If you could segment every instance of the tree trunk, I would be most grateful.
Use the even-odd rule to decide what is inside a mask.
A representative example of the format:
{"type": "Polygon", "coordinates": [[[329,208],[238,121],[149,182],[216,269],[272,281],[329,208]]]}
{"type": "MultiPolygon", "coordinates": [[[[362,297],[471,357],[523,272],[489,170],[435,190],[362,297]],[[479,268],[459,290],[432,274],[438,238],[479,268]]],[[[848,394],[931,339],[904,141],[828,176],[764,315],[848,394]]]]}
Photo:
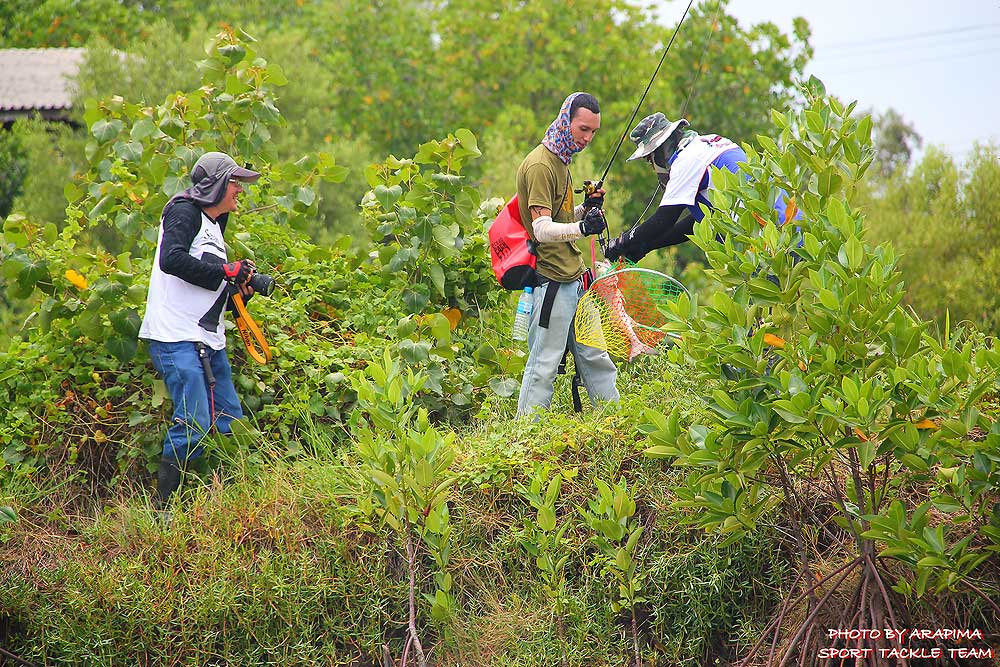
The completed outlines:
{"type": "Polygon", "coordinates": [[[427,667],[426,658],[416,630],[416,556],[412,538],[412,533],[408,520],[405,524],[406,532],[406,546],[409,574],[409,630],[410,636],[417,649],[418,658],[420,667],[427,667]]]}
{"type": "Polygon", "coordinates": [[[637,624],[634,606],[631,610],[631,624],[633,644],[635,659],[635,667],[642,667],[638,638],[637,624]]]}

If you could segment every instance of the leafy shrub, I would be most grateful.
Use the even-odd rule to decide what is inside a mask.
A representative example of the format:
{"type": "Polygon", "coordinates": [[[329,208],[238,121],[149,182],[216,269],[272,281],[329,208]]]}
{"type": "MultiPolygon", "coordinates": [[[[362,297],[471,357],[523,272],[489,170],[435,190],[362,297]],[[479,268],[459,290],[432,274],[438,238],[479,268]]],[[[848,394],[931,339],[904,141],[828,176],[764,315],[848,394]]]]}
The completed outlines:
{"type": "Polygon", "coordinates": [[[695,229],[694,241],[706,254],[711,276],[727,287],[704,304],[682,297],[674,307],[672,329],[684,338],[671,357],[692,363],[700,380],[718,388],[704,401],[709,411],[703,424],[682,425],[678,415],[651,414],[649,455],[666,457],[689,474],[678,493],[693,525],[723,532],[729,543],[741,539],[763,516],[780,507],[788,517],[800,561],[799,590],[819,596],[800,628],[792,628],[781,650],[787,655],[810,651],[808,630],[837,587],[853,574],[857,588],[847,609],[825,610],[844,627],[881,627],[886,618],[898,628],[905,612],[888,594],[882,579],[896,579],[895,590],[903,595],[977,588],[977,569],[1000,545],[997,518],[989,509],[1000,491],[1000,428],[976,409],[985,393],[995,391],[1000,355],[972,333],[946,331],[942,342],[928,334],[927,326],[900,305],[904,289],[891,245],[867,246],[864,219],[850,204],[855,186],[872,161],[870,118],[850,119],[852,108],[826,96],[819,81],[810,81],[808,107],[790,114],[772,113],[781,142],[758,136],[761,148],[748,150],[746,174],[717,173],[716,210],[695,229]],[[847,564],[816,576],[814,566],[842,548],[847,564]],[[775,220],[773,205],[781,188],[792,198],[786,220],[775,220]],[[884,568],[891,560],[905,566],[909,572],[893,578],[884,568]],[[803,220],[790,221],[797,207],[803,220]]]}
{"type": "MultiPolygon", "coordinates": [[[[314,246],[298,231],[317,210],[319,183],[341,181],[345,173],[328,154],[314,153],[290,163],[271,160],[269,136],[282,121],[273,90],[284,82],[283,71],[257,55],[249,38],[226,29],[209,42],[199,89],[169,95],[160,106],[142,106],[117,97],[87,104],[89,170],[65,189],[70,202],[64,227],[17,214],[6,218],[0,240],[0,272],[8,286],[7,295],[29,311],[28,325],[0,356],[0,393],[8,402],[0,432],[1,459],[25,475],[38,465],[65,460],[110,481],[137,461],[155,458],[167,405],[165,388],[154,374],[136,338],[163,204],[186,184],[186,174],[203,151],[221,149],[263,172],[260,181],[249,188],[227,234],[232,255],[252,258],[278,281],[273,298],[258,297],[250,306],[276,353],[270,366],[250,365],[242,349],[233,349],[236,385],[253,420],[278,437],[290,455],[303,451],[303,435],[319,424],[341,422],[353,405],[354,393],[345,377],[389,345],[408,363],[421,367],[428,378],[417,401],[437,420],[467,415],[499,370],[517,366],[498,348],[494,324],[479,317],[501,297],[486,261],[484,223],[490,213],[458,173],[462,163],[478,154],[475,137],[464,129],[444,141],[425,144],[407,171],[370,177],[400,191],[397,220],[380,254],[352,251],[346,238],[329,247],[314,246]]],[[[366,201],[365,216],[373,225],[379,203],[373,191],[366,201]]],[[[510,379],[492,387],[509,390],[510,379]]]]}

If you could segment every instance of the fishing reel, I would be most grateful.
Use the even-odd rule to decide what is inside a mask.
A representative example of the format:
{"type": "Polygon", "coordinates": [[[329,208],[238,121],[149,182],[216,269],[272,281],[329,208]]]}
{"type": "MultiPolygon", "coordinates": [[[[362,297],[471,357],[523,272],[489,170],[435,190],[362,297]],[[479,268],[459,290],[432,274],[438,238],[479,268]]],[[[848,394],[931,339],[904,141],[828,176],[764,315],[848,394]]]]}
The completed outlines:
{"type": "MultiPolygon", "coordinates": [[[[599,209],[603,217],[604,192],[597,193],[602,190],[604,180],[595,182],[588,180],[584,180],[581,189],[576,189],[574,193],[583,194],[585,198],[583,204],[585,215],[594,209],[599,209]]],[[[605,230],[596,237],[603,253],[610,241],[610,236],[607,225],[605,230]]]]}
{"type": "Polygon", "coordinates": [[[590,209],[597,208],[603,209],[604,198],[603,194],[597,195],[596,193],[602,189],[603,181],[594,182],[589,180],[584,180],[582,188],[575,190],[576,194],[584,194],[585,198],[583,204],[584,209],[589,211],[590,209]]]}

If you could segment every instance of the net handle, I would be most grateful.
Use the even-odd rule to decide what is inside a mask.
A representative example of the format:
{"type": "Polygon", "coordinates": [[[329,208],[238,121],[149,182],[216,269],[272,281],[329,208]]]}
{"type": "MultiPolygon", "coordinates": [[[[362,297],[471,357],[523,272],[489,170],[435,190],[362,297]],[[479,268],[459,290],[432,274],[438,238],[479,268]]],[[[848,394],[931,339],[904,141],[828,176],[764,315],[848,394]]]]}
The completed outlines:
{"type": "Polygon", "coordinates": [[[667,280],[681,288],[685,294],[690,294],[686,287],[679,281],[672,277],[655,270],[638,267],[626,267],[624,268],[615,270],[602,275],[594,280],[593,284],[618,275],[626,273],[643,273],[667,280]]]}

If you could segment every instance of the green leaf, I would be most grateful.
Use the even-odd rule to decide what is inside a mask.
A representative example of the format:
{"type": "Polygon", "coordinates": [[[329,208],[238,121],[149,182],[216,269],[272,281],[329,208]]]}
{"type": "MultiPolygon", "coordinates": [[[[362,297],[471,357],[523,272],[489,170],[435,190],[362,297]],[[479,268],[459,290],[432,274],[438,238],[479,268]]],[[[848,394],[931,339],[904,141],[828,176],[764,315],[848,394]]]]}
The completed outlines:
{"type": "Polygon", "coordinates": [[[12,243],[17,247],[24,247],[28,245],[28,238],[23,225],[24,217],[19,214],[12,214],[4,221],[3,228],[3,234],[4,238],[7,242],[12,243]]]}
{"type": "Polygon", "coordinates": [[[316,198],[315,192],[309,186],[301,186],[296,193],[296,199],[307,207],[312,205],[316,198]]]}
{"type": "Polygon", "coordinates": [[[134,124],[130,132],[131,139],[136,142],[140,142],[149,137],[155,135],[163,135],[150,118],[142,118],[134,124]]]}
{"type": "Polygon", "coordinates": [[[109,318],[113,327],[116,332],[127,338],[137,338],[141,324],[141,319],[135,308],[128,308],[112,313],[109,318]]]}
{"type": "Polygon", "coordinates": [[[442,297],[446,297],[445,286],[445,279],[444,272],[440,264],[435,263],[431,263],[428,269],[428,274],[434,286],[442,297]]]}
{"type": "Polygon", "coordinates": [[[176,139],[180,136],[184,129],[185,125],[182,119],[172,115],[166,115],[159,121],[158,128],[170,137],[176,139]]]}
{"type": "Polygon", "coordinates": [[[273,63],[268,65],[265,72],[269,81],[276,86],[285,86],[288,82],[283,70],[279,65],[273,63]]]}
{"type": "Polygon", "coordinates": [[[556,525],[556,516],[553,508],[549,506],[544,505],[538,508],[538,524],[541,529],[547,532],[550,532],[554,530],[556,525]]]}
{"type": "Polygon", "coordinates": [[[435,241],[443,247],[449,249],[453,249],[459,232],[457,225],[446,225],[441,224],[433,226],[433,234],[435,241]]]}
{"type": "Polygon", "coordinates": [[[914,587],[918,597],[922,596],[926,590],[928,582],[933,570],[929,568],[923,569],[919,572],[917,580],[914,587]]]}
{"type": "Polygon", "coordinates": [[[845,248],[848,260],[848,267],[853,270],[857,270],[861,265],[864,258],[864,248],[861,242],[857,237],[851,236],[847,242],[845,248]]]}
{"type": "Polygon", "coordinates": [[[455,136],[458,140],[461,146],[467,151],[469,156],[477,157],[481,156],[481,152],[478,146],[475,135],[469,130],[462,127],[455,132],[455,136]]]}
{"type": "Polygon", "coordinates": [[[842,188],[844,179],[840,174],[835,167],[829,167],[819,174],[818,181],[818,191],[821,196],[831,196],[837,194],[842,188]]]}
{"type": "Polygon", "coordinates": [[[17,520],[17,515],[13,508],[6,506],[0,506],[0,524],[7,523],[15,523],[17,520]]]}
{"type": "Polygon", "coordinates": [[[162,192],[169,198],[182,191],[187,187],[185,180],[181,177],[173,174],[165,177],[163,181],[162,192]]]}
{"type": "Polygon", "coordinates": [[[818,98],[823,98],[826,94],[826,88],[822,81],[814,75],[811,75],[807,82],[807,87],[811,95],[818,98]]]}
{"type": "Polygon", "coordinates": [[[419,286],[415,286],[404,289],[402,294],[404,303],[409,313],[418,313],[422,312],[429,302],[429,296],[417,287],[419,286]]]}
{"type": "Polygon", "coordinates": [[[218,53],[225,58],[227,67],[232,67],[242,61],[246,55],[246,48],[239,44],[227,44],[218,48],[218,53]]]}
{"type": "Polygon", "coordinates": [[[126,162],[138,162],[142,159],[143,147],[139,142],[133,141],[127,142],[116,142],[114,149],[115,154],[126,162]]]}
{"type": "Polygon", "coordinates": [[[791,401],[785,400],[780,400],[772,402],[772,409],[785,421],[794,424],[798,424],[806,422],[806,418],[801,415],[791,401]]]}
{"type": "Polygon", "coordinates": [[[944,528],[941,524],[933,528],[929,526],[924,528],[922,532],[923,538],[930,547],[933,552],[940,554],[944,553],[945,549],[944,534],[944,528]]]}
{"type": "Polygon", "coordinates": [[[773,302],[774,301],[780,301],[781,293],[779,287],[769,280],[761,278],[754,278],[749,281],[749,292],[752,297],[759,301],[773,302]]]}
{"type": "Polygon", "coordinates": [[[91,126],[91,133],[100,143],[104,143],[114,139],[120,133],[124,126],[121,120],[115,119],[110,121],[103,119],[98,121],[91,126]]]}
{"type": "Polygon", "coordinates": [[[925,472],[929,470],[929,467],[926,461],[917,455],[910,453],[900,455],[900,461],[913,470],[921,472],[925,472]]]}
{"type": "Polygon", "coordinates": [[[137,346],[138,342],[136,338],[117,335],[107,340],[105,344],[106,349],[117,359],[123,363],[130,361],[134,356],[137,350],[137,346]]]}
{"type": "Polygon", "coordinates": [[[110,195],[105,195],[92,207],[87,216],[91,221],[96,220],[112,207],[115,202],[114,198],[110,195]]]}
{"type": "Polygon", "coordinates": [[[345,180],[349,172],[348,168],[338,165],[334,165],[325,169],[322,176],[324,180],[333,183],[340,183],[345,180]]]}
{"type": "Polygon", "coordinates": [[[489,385],[492,391],[499,396],[505,398],[512,396],[514,392],[518,389],[519,383],[513,378],[506,378],[494,377],[489,380],[489,385]]]}
{"type": "Polygon", "coordinates": [[[858,454],[862,469],[867,471],[872,462],[875,458],[877,454],[877,446],[875,442],[869,441],[867,442],[861,442],[857,447],[858,454]]]}
{"type": "Polygon", "coordinates": [[[841,386],[843,394],[848,403],[855,404],[860,397],[860,389],[854,379],[848,376],[844,376],[841,381],[841,386]]]}
{"type": "Polygon", "coordinates": [[[384,210],[388,212],[392,210],[394,205],[402,195],[402,188],[398,185],[394,185],[390,187],[383,185],[377,185],[373,191],[376,198],[384,210]]]}

